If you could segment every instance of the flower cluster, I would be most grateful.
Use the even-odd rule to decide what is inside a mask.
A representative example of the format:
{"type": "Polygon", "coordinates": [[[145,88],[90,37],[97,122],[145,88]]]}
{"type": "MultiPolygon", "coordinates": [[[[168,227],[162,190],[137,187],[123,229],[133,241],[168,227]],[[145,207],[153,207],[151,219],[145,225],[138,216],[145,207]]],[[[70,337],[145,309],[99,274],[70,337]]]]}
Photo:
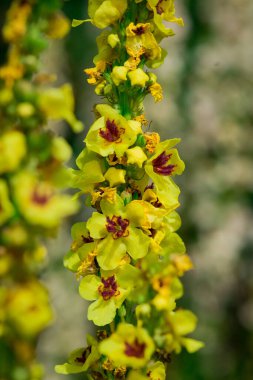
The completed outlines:
{"type": "MultiPolygon", "coordinates": [[[[162,89],[155,75],[147,68],[155,68],[162,64],[166,53],[160,46],[162,38],[173,35],[173,31],[165,26],[164,21],[183,24],[182,19],[175,17],[174,0],[89,0],[88,10],[91,22],[100,29],[108,28],[97,37],[98,54],[94,59],[95,67],[85,70],[90,84],[95,85],[95,92],[107,99],[109,104],[99,104],[95,106],[95,119],[85,139],[86,146],[77,159],[78,170],[72,170],[74,186],[80,190],[79,195],[86,194],[86,204],[96,209],[87,221],[75,224],[72,229],[73,243],[64,260],[65,267],[76,273],[80,283],[79,290],[81,297],[91,302],[88,309],[88,319],[100,328],[97,339],[88,336],[88,347],[75,350],[65,364],[56,366],[56,371],[63,374],[87,372],[91,379],[165,380],[167,367],[172,352],[179,353],[184,346],[189,353],[198,350],[204,344],[186,336],[195,329],[197,320],[191,311],[176,308],[176,301],[184,294],[180,277],[193,267],[182,240],[177,233],[181,222],[176,210],[179,205],[178,199],[180,191],[173,178],[183,172],[184,166],[176,148],[180,140],[175,138],[161,142],[158,133],[148,131],[148,123],[143,113],[143,98],[150,93],[156,102],[162,99],[162,89]]],[[[85,20],[74,20],[75,27],[85,20]]]]}
{"type": "Polygon", "coordinates": [[[51,84],[55,76],[40,72],[39,54],[46,49],[48,38],[61,38],[69,31],[69,22],[59,10],[59,2],[24,0],[14,0],[7,14],[7,19],[3,29],[3,37],[9,46],[6,64],[0,68],[0,229],[0,358],[0,379],[39,379],[41,375],[41,367],[35,362],[35,351],[38,334],[52,321],[53,314],[49,302],[47,290],[37,278],[46,256],[46,249],[42,243],[42,239],[54,235],[63,217],[76,212],[78,204],[67,195],[60,190],[67,186],[70,178],[63,164],[71,157],[71,149],[63,137],[58,137],[46,126],[49,119],[64,119],[78,132],[82,127],[81,123],[75,119],[73,112],[73,94],[69,85],[65,85],[60,88],[53,88],[51,84]]]}

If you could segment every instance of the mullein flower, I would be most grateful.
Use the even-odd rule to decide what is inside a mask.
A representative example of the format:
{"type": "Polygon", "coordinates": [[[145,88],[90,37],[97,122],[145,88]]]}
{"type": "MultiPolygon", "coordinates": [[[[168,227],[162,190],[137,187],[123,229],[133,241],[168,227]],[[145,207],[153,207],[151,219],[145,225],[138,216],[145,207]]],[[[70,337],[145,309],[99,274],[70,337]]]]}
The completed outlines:
{"type": "Polygon", "coordinates": [[[53,316],[48,297],[48,293],[42,284],[36,281],[30,281],[21,285],[19,284],[15,285],[7,292],[4,307],[6,310],[6,318],[13,329],[19,334],[25,337],[32,338],[36,337],[49,323],[52,319],[53,316]]]}
{"type": "Polygon", "coordinates": [[[166,378],[166,376],[165,367],[163,363],[158,361],[148,367],[145,376],[142,372],[133,370],[130,372],[127,378],[127,380],[165,380],[166,378]]]}
{"type": "Polygon", "coordinates": [[[89,2],[88,12],[93,24],[99,28],[103,29],[119,20],[123,15],[126,10],[127,6],[127,0],[95,0],[89,2]]]}
{"type": "Polygon", "coordinates": [[[100,203],[102,214],[95,212],[87,223],[87,228],[92,238],[100,240],[97,246],[97,260],[102,269],[107,270],[111,270],[118,267],[127,253],[135,260],[145,256],[147,253],[150,242],[150,238],[141,230],[141,221],[137,218],[139,210],[138,207],[131,206],[130,210],[128,206],[125,207],[122,199],[118,196],[114,204],[103,200],[100,203]]]}
{"type": "Polygon", "coordinates": [[[57,365],[55,368],[55,372],[62,374],[71,374],[85,372],[90,368],[95,365],[99,359],[101,355],[98,351],[98,342],[91,335],[87,335],[87,342],[88,346],[85,348],[79,348],[73,351],[68,358],[68,362],[61,365],[57,365]]]}
{"type": "Polygon", "coordinates": [[[104,355],[111,359],[116,366],[128,366],[132,368],[136,368],[145,367],[150,359],[154,351],[154,344],[152,339],[149,335],[145,329],[128,324],[124,323],[120,323],[118,326],[117,331],[114,333],[107,339],[100,343],[99,347],[99,351],[104,355]]]}
{"type": "Polygon", "coordinates": [[[53,228],[58,226],[62,218],[62,217],[70,215],[76,211],[77,211],[77,202],[71,200],[70,196],[61,194],[57,194],[53,185],[53,184],[44,180],[41,180],[28,171],[23,171],[12,178],[12,186],[18,209],[28,222],[33,225],[37,225],[46,228],[53,228]]]}
{"type": "Polygon", "coordinates": [[[134,120],[127,120],[114,109],[110,106],[100,104],[96,108],[101,117],[97,119],[90,129],[85,140],[88,149],[99,154],[104,157],[109,155],[115,153],[118,158],[122,157],[126,149],[132,145],[133,145],[136,140],[138,134],[142,132],[141,129],[140,123],[134,120]]]}
{"type": "Polygon", "coordinates": [[[198,350],[203,347],[203,343],[197,340],[190,338],[184,336],[194,331],[196,327],[197,322],[197,318],[191,311],[185,310],[178,310],[176,311],[170,311],[167,315],[165,321],[166,321],[165,330],[162,334],[161,338],[164,342],[167,351],[171,352],[175,351],[177,353],[181,352],[182,347],[185,347],[188,352],[192,353],[198,350]]]}
{"type": "Polygon", "coordinates": [[[180,192],[177,186],[171,178],[171,176],[182,173],[184,169],[184,163],[179,157],[177,150],[173,148],[180,140],[178,139],[171,139],[163,142],[157,145],[155,150],[153,154],[147,162],[145,166],[145,170],[154,183],[157,194],[159,198],[166,208],[175,208],[175,204],[177,207],[177,200],[180,192]]]}
{"type": "Polygon", "coordinates": [[[145,23],[139,23],[135,25],[134,23],[130,23],[126,30],[126,49],[129,55],[133,57],[139,57],[145,54],[150,60],[153,60],[161,58],[161,49],[158,44],[151,31],[151,26],[149,23],[143,24],[145,23]]]}
{"type": "Polygon", "coordinates": [[[181,26],[185,25],[184,24],[182,18],[179,18],[175,17],[175,11],[174,0],[147,0],[148,3],[151,9],[153,10],[154,14],[154,22],[159,31],[163,36],[167,36],[172,35],[174,34],[172,30],[165,27],[163,23],[163,20],[174,23],[176,23],[181,26]]]}
{"type": "Polygon", "coordinates": [[[15,130],[10,130],[2,135],[0,138],[0,149],[1,153],[0,158],[0,174],[13,171],[18,168],[22,160],[25,156],[27,151],[25,135],[19,131],[15,130]]]}
{"type": "Polygon", "coordinates": [[[113,271],[101,271],[101,277],[93,275],[87,275],[81,280],[79,290],[80,295],[85,299],[91,301],[95,301],[88,307],[88,319],[93,321],[96,325],[101,326],[111,323],[114,319],[116,314],[116,310],[119,309],[129,293],[133,290],[135,280],[138,275],[138,270],[129,264],[126,264],[113,271]]]}

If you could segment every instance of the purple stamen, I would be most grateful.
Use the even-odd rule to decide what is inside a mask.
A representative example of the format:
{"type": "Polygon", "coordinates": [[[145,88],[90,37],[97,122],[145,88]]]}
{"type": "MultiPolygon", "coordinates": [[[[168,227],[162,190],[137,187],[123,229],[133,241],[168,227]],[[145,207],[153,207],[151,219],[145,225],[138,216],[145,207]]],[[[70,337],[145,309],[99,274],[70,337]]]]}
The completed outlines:
{"type": "Polygon", "coordinates": [[[113,238],[116,239],[123,237],[127,237],[129,234],[129,230],[128,232],[127,228],[129,225],[129,221],[126,219],[124,219],[120,216],[115,216],[115,215],[110,219],[111,218],[107,217],[107,222],[106,227],[108,232],[113,234],[113,238]]]}
{"type": "Polygon", "coordinates": [[[140,343],[136,338],[134,342],[132,343],[125,342],[125,349],[124,353],[128,356],[130,357],[143,358],[144,356],[145,347],[146,347],[145,343],[140,343]]]}
{"type": "Polygon", "coordinates": [[[125,132],[124,131],[123,129],[118,127],[115,122],[108,119],[107,118],[106,123],[105,130],[101,129],[99,131],[99,135],[103,138],[109,142],[115,142],[120,139],[121,134],[125,132]]]}
{"type": "Polygon", "coordinates": [[[119,295],[120,293],[117,288],[117,283],[115,279],[115,277],[114,275],[107,278],[106,279],[102,277],[101,282],[102,280],[102,285],[99,286],[98,290],[101,295],[102,295],[103,299],[107,301],[108,300],[115,296],[119,295]]]}
{"type": "Polygon", "coordinates": [[[154,172],[157,172],[155,173],[160,174],[166,176],[170,176],[174,170],[176,166],[177,165],[170,164],[172,165],[167,165],[167,163],[171,157],[172,155],[173,154],[169,154],[167,155],[165,151],[152,161],[154,172]]]}

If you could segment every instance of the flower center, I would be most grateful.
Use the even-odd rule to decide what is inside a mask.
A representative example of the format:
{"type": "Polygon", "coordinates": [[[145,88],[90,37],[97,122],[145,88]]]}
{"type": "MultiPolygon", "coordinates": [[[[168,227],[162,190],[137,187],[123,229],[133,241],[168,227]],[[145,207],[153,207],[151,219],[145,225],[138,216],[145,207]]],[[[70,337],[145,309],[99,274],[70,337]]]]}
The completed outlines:
{"type": "Polygon", "coordinates": [[[137,27],[133,30],[135,34],[139,36],[140,35],[144,34],[145,32],[145,28],[142,26],[138,26],[140,27],[137,27]]]}
{"type": "Polygon", "coordinates": [[[128,219],[124,219],[120,216],[115,216],[115,215],[110,219],[111,218],[107,217],[107,222],[106,227],[108,232],[112,233],[114,239],[117,239],[123,237],[127,237],[129,234],[129,232],[127,228],[129,226],[129,222],[128,219]]]}
{"type": "Polygon", "coordinates": [[[102,277],[102,285],[99,286],[98,291],[102,296],[104,300],[108,300],[115,296],[119,295],[120,293],[118,289],[117,288],[117,283],[115,279],[115,277],[114,275],[107,278],[106,279],[102,277]]]}
{"type": "Polygon", "coordinates": [[[51,198],[53,194],[52,193],[49,189],[46,189],[40,188],[37,186],[34,190],[31,198],[32,202],[37,204],[41,206],[42,206],[46,205],[51,198]]]}
{"type": "Polygon", "coordinates": [[[131,343],[125,342],[125,349],[124,353],[128,356],[130,357],[143,358],[144,356],[145,347],[146,347],[145,343],[140,343],[136,337],[133,343],[131,343]]]}
{"type": "Polygon", "coordinates": [[[164,10],[161,5],[163,1],[164,0],[159,0],[156,6],[156,8],[157,14],[161,15],[164,11],[164,10]]]}
{"type": "Polygon", "coordinates": [[[81,353],[83,354],[79,357],[75,358],[75,362],[82,364],[84,364],[86,361],[91,352],[91,346],[89,346],[81,353]]]}
{"type": "Polygon", "coordinates": [[[167,155],[165,151],[152,161],[153,167],[154,172],[166,176],[170,176],[174,170],[176,166],[177,165],[170,164],[172,165],[167,165],[168,162],[172,155],[173,154],[169,154],[167,155]]]}
{"type": "Polygon", "coordinates": [[[109,120],[106,120],[105,130],[101,129],[99,131],[99,135],[103,138],[109,142],[121,142],[121,140],[120,136],[125,132],[124,129],[119,127],[115,122],[108,119],[109,120]]]}
{"type": "Polygon", "coordinates": [[[84,235],[81,235],[82,241],[85,243],[89,243],[94,242],[94,240],[89,234],[86,238],[84,235]]]}

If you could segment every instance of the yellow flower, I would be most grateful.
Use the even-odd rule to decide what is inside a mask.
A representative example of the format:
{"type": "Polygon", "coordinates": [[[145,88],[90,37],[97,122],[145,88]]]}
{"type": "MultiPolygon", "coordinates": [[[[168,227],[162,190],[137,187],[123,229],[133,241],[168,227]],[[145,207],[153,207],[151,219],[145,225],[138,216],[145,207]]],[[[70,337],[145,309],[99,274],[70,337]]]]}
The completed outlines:
{"type": "Polygon", "coordinates": [[[128,376],[127,379],[128,380],[165,380],[166,378],[165,366],[164,365],[162,362],[156,362],[153,364],[148,366],[146,373],[146,375],[144,375],[139,371],[131,371],[128,376]]]}
{"type": "Polygon", "coordinates": [[[130,70],[135,70],[138,66],[141,61],[141,60],[138,56],[134,57],[135,56],[130,56],[128,60],[126,62],[125,60],[124,66],[128,68],[130,70]]]}
{"type": "Polygon", "coordinates": [[[180,353],[183,345],[189,353],[195,352],[205,345],[201,342],[191,338],[186,338],[185,335],[189,334],[195,330],[197,322],[197,318],[192,312],[188,310],[183,310],[181,309],[176,311],[172,311],[167,314],[167,319],[166,328],[167,332],[165,336],[165,348],[167,352],[173,352],[180,353]]]}
{"type": "Polygon", "coordinates": [[[112,167],[108,169],[104,176],[107,181],[109,181],[110,187],[113,187],[123,183],[125,183],[125,179],[126,171],[122,169],[119,169],[112,167]]]}
{"type": "Polygon", "coordinates": [[[116,192],[117,194],[116,188],[110,187],[99,187],[99,188],[92,192],[92,197],[91,204],[94,205],[99,201],[102,199],[104,199],[110,202],[110,203],[114,203],[116,200],[116,192]]]}
{"type": "Polygon", "coordinates": [[[149,23],[143,24],[145,23],[139,23],[135,26],[134,23],[130,23],[126,30],[126,49],[129,55],[135,57],[139,57],[144,54],[150,60],[161,59],[161,49],[159,46],[150,29],[151,25],[149,23]]]}
{"type": "Polygon", "coordinates": [[[70,23],[68,19],[62,13],[58,12],[59,13],[55,13],[49,18],[48,25],[46,32],[47,36],[53,39],[60,39],[62,38],[69,32],[70,28],[70,23]]]}
{"type": "Polygon", "coordinates": [[[172,259],[173,264],[174,264],[177,271],[178,276],[182,276],[185,272],[190,270],[194,268],[193,264],[189,256],[185,254],[186,255],[175,255],[172,259]]]}
{"type": "Polygon", "coordinates": [[[8,60],[7,64],[1,67],[0,70],[0,79],[4,79],[7,87],[12,87],[15,80],[19,79],[23,76],[24,72],[24,67],[22,63],[20,61],[20,54],[19,49],[14,44],[10,49],[8,55],[8,60]]]}
{"type": "Polygon", "coordinates": [[[19,210],[30,224],[41,226],[45,228],[53,228],[58,226],[62,219],[62,218],[72,214],[77,211],[78,206],[76,201],[72,200],[70,196],[63,194],[57,194],[52,184],[48,182],[39,179],[29,172],[24,171],[12,178],[12,186],[14,193],[16,203],[19,210]]]}
{"type": "Polygon", "coordinates": [[[101,29],[105,28],[113,24],[120,19],[121,19],[127,8],[127,0],[89,0],[88,12],[93,24],[101,29]]]}
{"type": "Polygon", "coordinates": [[[64,119],[72,127],[75,132],[80,132],[83,128],[82,123],[75,118],[74,111],[74,98],[72,88],[68,83],[59,88],[51,88],[40,91],[39,100],[39,106],[41,110],[45,115],[47,117],[53,120],[59,120],[64,119]]]}
{"type": "Polygon", "coordinates": [[[55,365],[55,371],[60,374],[71,374],[85,372],[91,367],[94,366],[99,359],[100,355],[98,351],[98,342],[91,335],[87,335],[87,342],[88,346],[85,348],[80,348],[73,351],[68,358],[68,362],[61,365],[55,365]]]}
{"type": "Polygon", "coordinates": [[[121,83],[127,80],[127,78],[128,68],[127,68],[124,66],[114,66],[112,72],[111,77],[115,85],[117,86],[121,83]]]}
{"type": "Polygon", "coordinates": [[[88,307],[88,319],[93,321],[98,326],[103,326],[112,322],[115,317],[117,309],[119,309],[129,293],[131,292],[134,287],[135,280],[139,273],[137,269],[129,264],[126,264],[113,271],[101,271],[101,277],[94,275],[88,275],[83,278],[80,283],[79,290],[80,296],[89,301],[95,301],[88,307]]]}
{"type": "Polygon", "coordinates": [[[143,164],[147,159],[147,157],[143,151],[142,148],[137,146],[138,147],[131,148],[126,151],[127,156],[127,160],[128,164],[137,164],[137,166],[141,168],[143,164]]]}
{"type": "Polygon", "coordinates": [[[107,30],[104,30],[96,39],[96,41],[98,49],[98,53],[94,58],[93,62],[96,64],[100,61],[103,61],[107,63],[112,63],[117,57],[116,50],[112,48],[110,44],[108,43],[108,39],[111,34],[111,32],[107,30]]]}
{"type": "Polygon", "coordinates": [[[155,83],[150,86],[149,87],[149,91],[153,97],[156,103],[157,102],[158,102],[162,100],[163,98],[163,91],[161,85],[159,83],[155,83]]]}
{"type": "Polygon", "coordinates": [[[118,43],[119,45],[120,41],[118,34],[110,34],[108,37],[108,44],[113,48],[115,48],[117,45],[118,43]]]}
{"type": "Polygon", "coordinates": [[[0,138],[0,173],[3,173],[13,171],[17,169],[21,163],[26,154],[27,149],[26,146],[26,141],[25,137],[22,133],[18,131],[13,130],[3,134],[0,138]]]}
{"type": "Polygon", "coordinates": [[[134,368],[140,368],[145,366],[151,357],[154,351],[154,344],[152,339],[144,328],[136,327],[132,325],[124,323],[120,323],[117,328],[116,332],[111,335],[108,339],[106,339],[100,343],[99,348],[100,353],[107,356],[111,360],[113,361],[116,366],[126,366],[134,368]]]}
{"type": "Polygon", "coordinates": [[[178,205],[178,198],[180,191],[179,189],[170,176],[179,175],[184,171],[185,166],[183,162],[180,158],[177,150],[173,148],[181,139],[172,139],[170,140],[166,140],[158,144],[154,152],[154,153],[145,165],[145,169],[147,174],[152,180],[154,184],[156,192],[161,203],[167,208],[171,210],[175,209],[178,205]]]}
{"type": "Polygon", "coordinates": [[[84,70],[84,71],[89,77],[87,80],[88,83],[94,85],[96,85],[102,81],[103,81],[103,73],[106,67],[106,62],[104,61],[99,61],[95,64],[97,65],[93,68],[89,68],[84,70]]]}
{"type": "Polygon", "coordinates": [[[149,77],[142,69],[138,68],[134,70],[133,70],[128,73],[128,76],[130,80],[132,86],[138,86],[145,87],[146,82],[149,80],[149,77]]]}
{"type": "Polygon", "coordinates": [[[21,336],[30,337],[34,337],[46,327],[52,319],[53,315],[49,303],[48,294],[44,287],[39,282],[31,281],[17,286],[10,289],[7,294],[6,306],[7,312],[7,319],[10,324],[21,336]]]}
{"type": "Polygon", "coordinates": [[[155,150],[157,145],[159,144],[160,140],[160,135],[158,133],[154,132],[150,133],[146,133],[145,132],[144,137],[146,141],[146,149],[147,149],[149,153],[153,153],[155,150]]]}
{"type": "Polygon", "coordinates": [[[35,112],[35,108],[31,103],[27,102],[22,102],[17,105],[17,114],[22,118],[28,118],[32,116],[35,112]]]}
{"type": "Polygon", "coordinates": [[[3,28],[3,35],[5,40],[9,42],[14,42],[22,37],[23,37],[26,32],[27,25],[27,21],[32,9],[31,5],[27,2],[21,3],[17,1],[13,2],[7,14],[7,21],[4,27],[3,28]]]}
{"type": "Polygon", "coordinates": [[[165,26],[164,27],[163,20],[170,22],[176,23],[181,26],[185,25],[184,24],[182,18],[179,18],[175,17],[175,11],[174,0],[147,0],[150,7],[153,10],[154,14],[154,24],[156,25],[160,39],[167,36],[171,36],[175,33],[169,28],[168,30],[165,26]]]}
{"type": "Polygon", "coordinates": [[[115,153],[118,157],[122,157],[125,151],[129,146],[133,145],[136,140],[138,134],[142,132],[140,124],[136,121],[126,119],[110,106],[105,104],[99,104],[96,108],[101,115],[101,117],[94,122],[87,135],[85,141],[88,149],[97,153],[104,157],[115,153]]]}
{"type": "Polygon", "coordinates": [[[134,120],[135,120],[141,123],[141,125],[147,127],[149,123],[147,119],[145,118],[144,114],[142,114],[140,115],[135,117],[134,120]]]}

